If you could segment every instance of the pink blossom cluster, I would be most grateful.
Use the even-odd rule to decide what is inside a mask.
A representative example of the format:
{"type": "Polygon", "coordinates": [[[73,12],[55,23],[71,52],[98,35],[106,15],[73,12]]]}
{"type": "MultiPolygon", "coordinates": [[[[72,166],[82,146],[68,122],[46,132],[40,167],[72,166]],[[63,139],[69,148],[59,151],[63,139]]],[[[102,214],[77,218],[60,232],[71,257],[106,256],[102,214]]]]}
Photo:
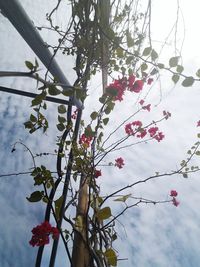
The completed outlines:
{"type": "Polygon", "coordinates": [[[122,157],[118,157],[120,158],[115,159],[115,166],[119,168],[119,169],[123,168],[124,164],[125,166],[124,159],[122,157]]]}
{"type": "Polygon", "coordinates": [[[142,128],[142,122],[140,121],[134,121],[134,122],[126,124],[125,126],[125,130],[126,134],[131,135],[133,135],[139,138],[144,138],[148,133],[150,136],[150,137],[158,141],[159,142],[164,139],[164,135],[161,131],[160,133],[158,127],[151,127],[148,129],[146,129],[142,128]]]}
{"type": "MultiPolygon", "coordinates": [[[[133,74],[128,77],[128,78],[124,76],[123,78],[117,80],[116,78],[113,83],[109,84],[106,89],[106,93],[109,95],[113,96],[114,93],[114,100],[117,101],[121,101],[123,100],[123,96],[126,90],[133,92],[138,93],[142,90],[144,85],[144,81],[142,80],[136,80],[135,74],[134,76],[133,74]]],[[[148,84],[150,84],[149,82],[148,84]]]]}
{"type": "Polygon", "coordinates": [[[172,196],[172,204],[177,207],[180,203],[176,198],[178,194],[179,193],[175,190],[171,190],[170,193],[171,198],[172,196]]]}
{"type": "Polygon", "coordinates": [[[82,134],[79,140],[79,144],[83,145],[86,149],[87,148],[90,146],[92,139],[92,137],[88,137],[84,134],[82,134]]]}
{"type": "Polygon", "coordinates": [[[95,169],[94,172],[94,178],[98,178],[98,177],[102,176],[101,170],[99,170],[95,169]]]}
{"type": "Polygon", "coordinates": [[[32,234],[33,234],[31,239],[29,242],[30,245],[35,246],[42,246],[48,244],[49,244],[49,237],[51,234],[53,239],[58,239],[59,235],[59,232],[57,228],[56,227],[52,227],[50,223],[47,220],[40,225],[37,226],[32,229],[32,234]]]}

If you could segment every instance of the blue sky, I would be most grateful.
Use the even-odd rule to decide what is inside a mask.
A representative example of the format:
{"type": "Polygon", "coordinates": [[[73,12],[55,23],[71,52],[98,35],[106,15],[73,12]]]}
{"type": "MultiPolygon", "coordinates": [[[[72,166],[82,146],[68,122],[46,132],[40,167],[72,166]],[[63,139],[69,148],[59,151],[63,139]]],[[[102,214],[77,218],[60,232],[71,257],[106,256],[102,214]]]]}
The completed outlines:
{"type": "MultiPolygon", "coordinates": [[[[197,173],[184,180],[181,176],[168,177],[141,185],[128,192],[140,197],[155,199],[167,199],[170,189],[176,189],[179,193],[180,206],[176,208],[171,205],[143,205],[129,212],[120,219],[118,224],[119,236],[116,246],[121,258],[128,258],[128,261],[120,261],[118,266],[155,267],[198,267],[200,259],[200,250],[199,246],[200,232],[200,215],[199,210],[200,196],[199,192],[200,184],[199,174],[197,173]]],[[[200,118],[200,97],[199,84],[197,83],[191,88],[184,88],[178,85],[174,88],[164,73],[161,76],[161,85],[157,82],[152,89],[148,98],[153,107],[150,115],[144,112],[140,117],[147,121],[160,116],[163,110],[169,110],[172,114],[172,118],[160,126],[166,136],[165,141],[158,143],[141,144],[125,151],[111,153],[108,162],[122,154],[126,162],[125,170],[106,169],[102,168],[104,175],[99,182],[106,192],[140,179],[146,178],[157,171],[164,172],[177,169],[181,160],[185,158],[187,150],[197,141],[196,135],[199,131],[195,124],[200,118]],[[163,96],[160,103],[160,92],[163,96]]],[[[28,203],[25,198],[33,191],[33,182],[29,175],[0,178],[0,266],[4,267],[33,266],[36,249],[28,245],[31,235],[30,231],[34,225],[39,224],[43,219],[43,209],[41,205],[28,203]]],[[[28,154],[19,146],[15,152],[11,153],[12,146],[16,141],[21,140],[35,152],[52,152],[55,148],[56,131],[53,124],[56,119],[56,106],[50,104],[48,114],[52,123],[46,136],[40,134],[30,136],[24,131],[23,122],[27,120],[30,110],[30,100],[17,96],[12,96],[5,93],[0,93],[0,174],[25,171],[33,166],[28,154]]],[[[194,8],[197,4],[195,0],[188,1],[184,0],[180,2],[181,10],[184,15],[185,30],[183,32],[183,20],[180,15],[180,34],[178,40],[180,45],[185,35],[185,39],[182,52],[184,65],[188,74],[194,74],[200,64],[200,57],[199,52],[200,38],[196,35],[199,23],[198,7],[194,8]]],[[[35,56],[6,19],[0,15],[0,54],[1,70],[25,70],[24,60],[34,60],[35,56]]],[[[175,15],[174,4],[173,0],[166,2],[155,0],[153,5],[155,14],[153,40],[155,40],[155,45],[164,39],[171,29],[175,15]],[[162,26],[159,22],[162,16],[162,26]]],[[[25,0],[21,1],[34,22],[36,26],[45,21],[46,10],[51,8],[49,1],[36,1],[25,0]]],[[[116,121],[120,123],[135,106],[135,100],[128,95],[125,103],[119,103],[112,118],[108,131],[113,129],[116,121]]],[[[34,90],[35,82],[27,79],[15,78],[1,79],[0,84],[24,90],[34,90]]],[[[86,102],[85,117],[95,109],[96,102],[94,100],[100,92],[101,86],[98,76],[90,85],[90,96],[86,102]]],[[[69,80],[73,82],[74,75],[70,70],[73,62],[69,62],[66,58],[60,56],[59,61],[68,75],[69,80]]],[[[65,260],[61,250],[56,267],[65,266],[65,260]]],[[[163,57],[172,51],[172,37],[168,41],[169,50],[163,57]]],[[[44,32],[43,37],[48,40],[53,38],[50,33],[44,32]]],[[[54,158],[49,158],[46,164],[52,164],[54,158]]],[[[114,138],[123,133],[119,132],[114,138]]],[[[199,164],[198,157],[195,163],[199,164]]]]}

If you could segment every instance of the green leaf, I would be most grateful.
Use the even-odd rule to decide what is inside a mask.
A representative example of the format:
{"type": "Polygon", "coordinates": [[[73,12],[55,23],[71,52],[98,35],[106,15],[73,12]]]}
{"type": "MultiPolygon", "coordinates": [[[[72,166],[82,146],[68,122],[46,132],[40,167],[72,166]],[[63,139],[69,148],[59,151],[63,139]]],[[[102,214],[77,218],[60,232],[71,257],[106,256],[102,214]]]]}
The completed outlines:
{"type": "Polygon", "coordinates": [[[59,105],[58,108],[58,113],[62,114],[66,113],[66,109],[65,105],[59,105]]]}
{"type": "Polygon", "coordinates": [[[58,114],[58,119],[59,123],[63,124],[64,123],[66,122],[66,118],[59,115],[58,114]]]}
{"type": "Polygon", "coordinates": [[[115,201],[125,202],[126,200],[132,196],[132,194],[127,194],[129,195],[125,195],[114,200],[115,201]]]}
{"type": "Polygon", "coordinates": [[[144,62],[141,66],[141,71],[145,71],[148,67],[149,66],[145,63],[144,62]]]}
{"type": "Polygon", "coordinates": [[[99,98],[99,102],[103,104],[105,103],[106,99],[106,94],[103,95],[103,96],[99,98]]]}
{"type": "Polygon", "coordinates": [[[150,54],[152,50],[152,48],[150,47],[146,47],[144,50],[142,55],[145,56],[151,55],[150,54]]]}
{"type": "Polygon", "coordinates": [[[126,64],[129,64],[127,65],[131,64],[131,63],[134,59],[134,57],[132,56],[128,56],[126,59],[126,64]]]}
{"type": "Polygon", "coordinates": [[[101,220],[105,220],[111,217],[112,216],[110,207],[106,207],[101,209],[96,213],[96,217],[101,221],[101,220]]]}
{"type": "Polygon", "coordinates": [[[34,67],[34,65],[29,61],[25,61],[25,64],[28,69],[32,70],[34,67]]]}
{"type": "Polygon", "coordinates": [[[179,56],[175,57],[173,57],[169,59],[169,64],[170,68],[175,67],[178,65],[179,56]]]}
{"type": "Polygon", "coordinates": [[[109,103],[108,104],[104,111],[106,115],[107,114],[108,115],[113,109],[115,105],[115,103],[111,102],[109,103]]]}
{"type": "Polygon", "coordinates": [[[180,65],[177,65],[176,71],[179,73],[182,73],[184,69],[184,67],[180,65]]]}
{"type": "Polygon", "coordinates": [[[158,71],[155,67],[150,73],[150,75],[154,75],[158,73],[158,71]]]}
{"type": "Polygon", "coordinates": [[[35,122],[37,122],[37,118],[32,114],[30,116],[30,121],[35,122]]]}
{"type": "Polygon", "coordinates": [[[151,53],[151,57],[152,61],[155,61],[158,57],[158,53],[153,49],[151,53]]]}
{"type": "Polygon", "coordinates": [[[183,173],[183,177],[185,178],[189,178],[188,177],[187,173],[183,173]]]}
{"type": "Polygon", "coordinates": [[[127,35],[127,45],[128,47],[132,47],[134,44],[134,40],[131,36],[130,32],[128,32],[127,35]]]}
{"type": "Polygon", "coordinates": [[[78,99],[80,99],[85,95],[85,91],[80,88],[75,88],[75,94],[78,99]]]}
{"type": "Polygon", "coordinates": [[[94,133],[95,134],[92,129],[90,125],[89,125],[85,128],[85,132],[84,132],[87,138],[88,137],[94,137],[94,133]]]}
{"type": "Polygon", "coordinates": [[[198,132],[197,137],[200,138],[200,133],[199,134],[198,132]]]}
{"type": "Polygon", "coordinates": [[[166,66],[162,63],[158,63],[157,65],[159,69],[162,69],[166,66]]]}
{"type": "Polygon", "coordinates": [[[90,116],[92,120],[95,120],[98,116],[98,112],[94,112],[96,111],[92,112],[90,116]]]}
{"type": "Polygon", "coordinates": [[[106,257],[108,264],[109,265],[113,266],[117,266],[117,257],[115,251],[112,249],[110,248],[106,250],[104,254],[105,258],[106,257]]]}
{"type": "Polygon", "coordinates": [[[25,128],[30,129],[34,127],[32,122],[30,121],[28,121],[24,123],[25,128]]]}
{"type": "Polygon", "coordinates": [[[46,93],[44,92],[40,94],[35,97],[32,101],[32,106],[35,106],[41,104],[44,99],[45,99],[46,95],[46,93]]]}
{"type": "Polygon", "coordinates": [[[104,118],[103,120],[103,124],[106,125],[107,125],[107,124],[109,120],[109,118],[104,118]]]}
{"type": "Polygon", "coordinates": [[[62,123],[60,123],[56,125],[58,130],[62,132],[65,128],[65,125],[62,123]]]}
{"type": "Polygon", "coordinates": [[[174,74],[172,77],[172,80],[175,84],[179,81],[180,77],[178,74],[174,74]]]}
{"type": "Polygon", "coordinates": [[[54,201],[55,209],[55,213],[57,220],[59,220],[61,207],[63,202],[63,196],[59,197],[58,199],[54,201]]]}
{"type": "Polygon", "coordinates": [[[72,96],[74,92],[72,91],[74,90],[68,89],[67,88],[61,92],[63,95],[69,97],[67,96],[72,96]]]}
{"type": "Polygon", "coordinates": [[[198,156],[200,156],[200,151],[196,151],[195,155],[196,154],[198,156]]]}
{"type": "Polygon", "coordinates": [[[119,58],[123,58],[124,52],[123,54],[123,49],[119,47],[116,49],[116,53],[119,58]]]}
{"type": "Polygon", "coordinates": [[[55,87],[57,86],[51,85],[50,85],[48,89],[49,96],[50,95],[54,95],[52,96],[58,95],[62,92],[60,90],[55,87]]]}
{"type": "Polygon", "coordinates": [[[30,202],[36,202],[40,201],[43,197],[44,195],[44,191],[37,191],[33,192],[30,196],[31,197],[26,197],[26,199],[30,202]]]}
{"type": "Polygon", "coordinates": [[[188,87],[192,86],[194,82],[194,78],[191,76],[186,78],[185,78],[182,83],[182,86],[187,87],[188,87]]]}

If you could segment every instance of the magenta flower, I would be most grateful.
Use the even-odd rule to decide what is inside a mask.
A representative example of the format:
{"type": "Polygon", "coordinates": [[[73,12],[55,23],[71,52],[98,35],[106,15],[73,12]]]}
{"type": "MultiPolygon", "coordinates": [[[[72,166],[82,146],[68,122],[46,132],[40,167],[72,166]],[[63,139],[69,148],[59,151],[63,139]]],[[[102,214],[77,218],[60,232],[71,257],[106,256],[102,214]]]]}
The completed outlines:
{"type": "Polygon", "coordinates": [[[92,140],[92,137],[88,137],[84,134],[82,134],[79,140],[79,144],[80,144],[84,146],[87,148],[89,147],[92,140]]]}
{"type": "Polygon", "coordinates": [[[147,84],[150,85],[152,84],[153,80],[153,78],[149,78],[147,81],[147,84]]]}
{"type": "Polygon", "coordinates": [[[102,176],[101,170],[95,170],[94,173],[94,177],[97,178],[100,176],[102,176]]]}
{"type": "Polygon", "coordinates": [[[143,109],[149,111],[150,113],[151,105],[152,104],[147,104],[149,105],[143,106],[143,109]]]}
{"type": "Polygon", "coordinates": [[[125,130],[126,134],[131,135],[135,134],[134,133],[133,128],[132,130],[132,125],[133,124],[129,123],[125,125],[125,130]]]}
{"type": "Polygon", "coordinates": [[[47,244],[49,244],[49,237],[51,234],[53,239],[58,239],[59,235],[59,231],[56,227],[52,227],[50,223],[47,220],[40,225],[37,226],[32,229],[32,234],[33,234],[31,239],[29,242],[30,245],[35,246],[43,246],[47,244]]]}
{"type": "Polygon", "coordinates": [[[118,167],[119,169],[123,168],[124,164],[125,166],[123,158],[120,157],[120,158],[115,159],[115,163],[116,161],[115,166],[118,167]]]}
{"type": "Polygon", "coordinates": [[[126,84],[123,79],[118,79],[120,80],[114,80],[114,82],[109,85],[106,89],[106,93],[111,96],[113,96],[115,101],[121,101],[123,100],[123,96],[126,89],[126,84]]]}
{"type": "Polygon", "coordinates": [[[171,198],[172,197],[176,197],[178,194],[179,193],[175,190],[171,190],[170,193],[171,198]]]}
{"type": "Polygon", "coordinates": [[[129,76],[128,81],[128,85],[129,89],[132,87],[135,81],[135,76],[133,74],[129,76]]]}
{"type": "Polygon", "coordinates": [[[164,135],[162,132],[158,132],[158,134],[153,137],[159,142],[164,139],[165,136],[164,135]]]}
{"type": "Polygon", "coordinates": [[[130,86],[130,91],[132,92],[139,93],[143,88],[144,82],[142,80],[139,80],[135,81],[135,82],[131,88],[130,86]]]}
{"type": "Polygon", "coordinates": [[[139,101],[140,106],[141,105],[143,105],[145,101],[142,99],[139,101]]]}
{"type": "Polygon", "coordinates": [[[141,127],[142,126],[142,122],[140,121],[136,121],[132,122],[132,125],[135,126],[141,127]]]}
{"type": "Polygon", "coordinates": [[[157,133],[158,129],[158,127],[152,127],[148,129],[149,135],[150,133],[150,137],[152,137],[157,133]]]}

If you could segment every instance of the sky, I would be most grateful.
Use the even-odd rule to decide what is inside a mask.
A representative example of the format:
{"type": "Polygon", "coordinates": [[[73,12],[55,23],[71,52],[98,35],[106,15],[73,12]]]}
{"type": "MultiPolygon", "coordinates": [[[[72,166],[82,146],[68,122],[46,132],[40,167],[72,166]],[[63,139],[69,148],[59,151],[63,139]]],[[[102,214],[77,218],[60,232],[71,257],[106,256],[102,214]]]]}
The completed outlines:
{"type": "MultiPolygon", "coordinates": [[[[139,185],[127,193],[132,193],[136,196],[159,200],[168,199],[170,190],[174,189],[178,191],[180,204],[177,208],[172,205],[142,205],[127,212],[119,221],[117,225],[119,233],[116,249],[119,253],[120,258],[128,258],[128,260],[119,261],[118,266],[155,267],[195,267],[199,265],[200,257],[199,241],[200,237],[200,215],[199,210],[200,196],[199,192],[200,184],[199,173],[191,174],[187,180],[180,176],[167,177],[139,185]]],[[[200,97],[199,84],[195,83],[192,88],[184,88],[179,84],[175,87],[166,73],[162,72],[160,81],[154,83],[146,101],[152,104],[152,111],[148,113],[144,111],[138,118],[147,121],[160,117],[164,109],[172,112],[172,117],[167,121],[159,125],[165,135],[163,142],[143,143],[125,150],[113,152],[105,162],[112,161],[117,157],[123,156],[126,164],[123,170],[102,168],[103,177],[98,180],[105,193],[138,180],[146,178],[158,172],[165,172],[177,169],[182,159],[187,157],[187,150],[198,140],[197,135],[200,131],[196,126],[197,121],[200,120],[200,110],[199,103],[200,97]]],[[[44,205],[36,204],[31,204],[26,201],[26,197],[34,190],[32,178],[28,175],[17,175],[19,176],[0,177],[0,267],[34,266],[34,260],[37,249],[29,246],[28,242],[31,237],[31,229],[43,220],[44,205]]],[[[0,93],[0,174],[21,172],[29,170],[32,166],[31,157],[22,146],[17,145],[15,153],[11,153],[13,144],[18,141],[24,142],[34,153],[45,152],[52,152],[55,148],[56,130],[54,125],[57,107],[50,103],[47,116],[51,122],[47,135],[39,134],[30,136],[24,129],[23,123],[27,120],[31,111],[29,99],[23,97],[0,93]]],[[[196,0],[187,1],[180,1],[177,46],[180,48],[184,39],[181,55],[185,71],[189,75],[194,75],[200,64],[198,27],[199,23],[198,5],[196,0]]],[[[0,70],[26,70],[24,60],[34,60],[35,55],[4,16],[0,15],[0,70]]],[[[157,49],[172,29],[176,16],[176,0],[162,1],[154,0],[152,11],[152,42],[157,49]]],[[[55,1],[23,0],[21,2],[36,26],[45,23],[45,15],[52,7],[55,1]]],[[[137,106],[135,97],[128,95],[123,104],[119,103],[108,127],[108,132],[114,129],[117,123],[122,122],[130,112],[134,112],[137,106]]],[[[35,82],[28,79],[16,78],[0,78],[0,84],[21,90],[34,91],[36,87],[35,82]]],[[[95,109],[97,96],[100,95],[101,83],[98,76],[95,81],[91,82],[89,96],[85,104],[85,117],[95,109]]],[[[73,62],[63,57],[58,57],[59,62],[71,82],[73,82],[74,74],[71,70],[73,62]]],[[[166,42],[166,48],[160,56],[164,60],[174,53],[173,46],[173,32],[166,42]]],[[[55,267],[67,266],[64,255],[61,248],[55,267]]],[[[38,165],[45,161],[50,166],[54,161],[53,156],[45,159],[37,158],[38,165]]],[[[54,40],[51,32],[42,33],[44,40],[54,40]]],[[[48,256],[49,247],[47,247],[43,267],[45,267],[48,256]]],[[[124,133],[122,129],[118,134],[113,136],[113,140],[124,133]]],[[[198,156],[193,163],[199,165],[198,156]]],[[[114,210],[116,213],[118,208],[114,206],[114,210]]]]}

